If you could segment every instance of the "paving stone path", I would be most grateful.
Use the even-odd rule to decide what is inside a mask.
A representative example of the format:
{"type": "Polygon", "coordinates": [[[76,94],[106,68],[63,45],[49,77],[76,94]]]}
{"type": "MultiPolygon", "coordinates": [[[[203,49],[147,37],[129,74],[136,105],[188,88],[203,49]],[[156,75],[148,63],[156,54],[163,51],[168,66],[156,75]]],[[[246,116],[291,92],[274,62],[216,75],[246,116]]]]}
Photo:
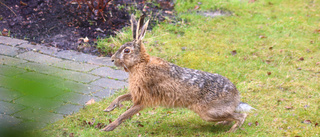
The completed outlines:
{"type": "Polygon", "coordinates": [[[84,106],[86,102],[92,99],[98,101],[113,94],[115,91],[128,86],[127,82],[128,74],[121,70],[116,70],[113,64],[108,57],[99,57],[69,50],[63,50],[51,47],[30,44],[27,41],[0,36],[0,127],[14,127],[23,128],[32,125],[42,127],[49,123],[62,119],[65,115],[69,115],[78,111],[84,106]]]}

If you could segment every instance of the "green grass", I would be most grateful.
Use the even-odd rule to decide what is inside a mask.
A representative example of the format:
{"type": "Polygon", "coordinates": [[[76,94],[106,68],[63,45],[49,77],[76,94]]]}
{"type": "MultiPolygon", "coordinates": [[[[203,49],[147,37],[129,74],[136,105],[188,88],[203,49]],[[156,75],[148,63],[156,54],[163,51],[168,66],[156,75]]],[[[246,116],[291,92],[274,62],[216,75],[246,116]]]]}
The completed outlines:
{"type": "MultiPolygon", "coordinates": [[[[115,130],[111,132],[101,132],[93,126],[85,125],[82,121],[91,121],[95,117],[96,123],[108,123],[109,119],[114,120],[130,106],[129,102],[123,104],[125,106],[110,113],[101,112],[116,96],[126,91],[123,91],[107,99],[87,107],[79,112],[53,124],[45,128],[44,135],[63,136],[73,133],[78,136],[199,136],[320,136],[320,126],[315,126],[320,120],[320,63],[320,44],[320,33],[314,30],[320,29],[320,1],[312,0],[305,1],[301,0],[259,0],[253,3],[249,3],[245,0],[202,0],[200,7],[201,11],[221,9],[231,11],[233,15],[221,17],[210,18],[199,15],[194,9],[199,1],[191,1],[177,0],[176,9],[179,20],[175,23],[165,22],[159,24],[148,33],[145,39],[145,44],[150,54],[164,59],[181,66],[220,74],[226,76],[236,85],[242,96],[241,100],[248,103],[259,110],[250,113],[242,128],[235,133],[225,133],[231,126],[213,126],[214,124],[202,120],[194,113],[185,109],[168,109],[160,107],[146,109],[140,112],[141,116],[135,116],[123,123],[115,130]],[[233,56],[231,52],[236,49],[237,54],[233,56]],[[304,123],[305,120],[311,120],[310,124],[304,123]]],[[[117,48],[112,49],[108,47],[112,42],[117,47],[130,40],[131,36],[130,28],[126,28],[116,37],[100,41],[99,46],[114,52],[117,48]]]]}

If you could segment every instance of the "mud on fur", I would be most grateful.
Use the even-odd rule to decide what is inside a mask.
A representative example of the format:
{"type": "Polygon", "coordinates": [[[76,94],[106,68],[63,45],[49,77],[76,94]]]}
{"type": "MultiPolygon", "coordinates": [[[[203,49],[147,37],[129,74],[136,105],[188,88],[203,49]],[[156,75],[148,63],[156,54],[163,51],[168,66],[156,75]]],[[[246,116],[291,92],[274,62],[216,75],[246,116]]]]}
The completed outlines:
{"type": "Polygon", "coordinates": [[[129,93],[117,97],[104,111],[108,112],[114,110],[123,101],[127,101],[132,100],[133,106],[121,115],[114,121],[101,130],[106,131],[112,131],[125,120],[147,107],[161,106],[168,107],[182,107],[190,109],[199,115],[203,120],[213,122],[219,122],[216,124],[231,124],[234,120],[235,123],[228,132],[234,132],[243,124],[247,116],[246,112],[255,109],[246,103],[240,102],[239,92],[231,81],[220,75],[187,68],[180,67],[157,57],[152,57],[148,55],[142,41],[147,30],[149,19],[144,25],[144,14],[137,22],[134,15],[131,16],[131,27],[133,34],[133,41],[124,44],[119,49],[111,58],[114,63],[117,67],[123,67],[125,71],[129,73],[129,93]]]}

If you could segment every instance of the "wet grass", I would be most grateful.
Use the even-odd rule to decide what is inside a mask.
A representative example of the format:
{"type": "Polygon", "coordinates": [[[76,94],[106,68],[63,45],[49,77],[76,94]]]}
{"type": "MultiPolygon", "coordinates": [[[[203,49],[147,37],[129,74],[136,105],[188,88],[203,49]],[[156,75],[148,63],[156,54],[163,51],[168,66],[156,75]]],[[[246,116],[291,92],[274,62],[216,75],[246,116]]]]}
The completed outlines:
{"type": "MultiPolygon", "coordinates": [[[[235,133],[225,133],[231,126],[215,126],[211,123],[203,121],[194,113],[185,109],[178,109],[152,108],[141,111],[141,115],[136,116],[120,125],[114,132],[101,132],[94,127],[98,122],[108,124],[109,120],[113,121],[130,106],[130,103],[124,104],[123,108],[117,109],[110,113],[101,112],[118,94],[102,101],[87,107],[80,112],[48,126],[45,135],[63,136],[72,133],[77,136],[199,136],[319,136],[320,132],[319,120],[320,110],[320,84],[320,15],[319,11],[320,2],[313,0],[306,1],[298,0],[261,0],[251,3],[245,0],[203,0],[200,5],[197,0],[193,2],[178,0],[175,6],[179,20],[173,23],[169,21],[160,24],[147,34],[145,41],[148,50],[151,55],[160,57],[180,66],[221,74],[229,78],[237,87],[241,94],[243,101],[258,109],[250,114],[242,128],[235,133]],[[212,18],[202,16],[194,9],[197,4],[201,11],[210,11],[221,10],[233,12],[230,16],[224,16],[212,18]],[[83,121],[92,121],[92,118],[96,119],[94,125],[83,124],[83,121]]],[[[117,37],[103,40],[99,44],[109,46],[112,42],[116,47],[130,40],[131,34],[130,29],[124,29],[117,37]]]]}

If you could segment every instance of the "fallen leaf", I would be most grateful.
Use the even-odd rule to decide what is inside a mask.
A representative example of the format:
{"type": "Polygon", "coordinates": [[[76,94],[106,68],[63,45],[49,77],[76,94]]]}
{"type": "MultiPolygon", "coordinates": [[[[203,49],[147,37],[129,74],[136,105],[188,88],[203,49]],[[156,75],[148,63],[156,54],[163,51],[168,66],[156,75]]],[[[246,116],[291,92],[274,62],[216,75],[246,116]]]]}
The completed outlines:
{"type": "Polygon", "coordinates": [[[302,57],[298,59],[301,61],[303,61],[305,59],[302,57]]]}
{"type": "Polygon", "coordinates": [[[195,5],[194,9],[196,10],[200,8],[200,7],[201,6],[195,5]]]}
{"type": "Polygon", "coordinates": [[[272,50],[273,48],[274,47],[269,47],[269,50],[272,50]]]}
{"type": "Polygon", "coordinates": [[[313,32],[320,33],[320,29],[317,29],[313,32]]]}
{"type": "Polygon", "coordinates": [[[165,13],[169,14],[173,14],[173,12],[171,11],[165,11],[165,13]]]}
{"type": "Polygon", "coordinates": [[[255,124],[257,127],[259,125],[258,121],[256,121],[255,124]]]}
{"type": "Polygon", "coordinates": [[[297,70],[301,70],[300,66],[299,68],[298,66],[297,70]]]}
{"type": "Polygon", "coordinates": [[[313,123],[309,120],[305,120],[301,123],[309,124],[313,123]]]}
{"type": "Polygon", "coordinates": [[[87,102],[86,101],[85,105],[90,105],[95,103],[95,100],[93,98],[91,99],[87,102]]]}
{"type": "Polygon", "coordinates": [[[315,123],[315,127],[319,126],[318,125],[318,123],[315,123]]]}
{"type": "Polygon", "coordinates": [[[313,44],[315,42],[311,40],[310,43],[311,44],[313,44]]]}
{"type": "Polygon", "coordinates": [[[20,0],[20,5],[25,6],[29,5],[28,4],[21,1],[20,0]]]}
{"type": "Polygon", "coordinates": [[[89,42],[89,38],[87,37],[86,37],[82,40],[85,42],[89,42]]]}
{"type": "Polygon", "coordinates": [[[234,50],[230,53],[234,56],[238,53],[236,52],[238,51],[234,50]]]}
{"type": "Polygon", "coordinates": [[[250,126],[253,124],[250,122],[247,124],[250,126]]]}
{"type": "Polygon", "coordinates": [[[266,36],[260,35],[259,38],[261,39],[268,38],[266,36]]]}
{"type": "Polygon", "coordinates": [[[267,72],[268,75],[271,75],[271,72],[267,72]]]}
{"type": "Polygon", "coordinates": [[[109,119],[108,118],[109,124],[113,122],[111,121],[113,120],[109,119]]]}
{"type": "Polygon", "coordinates": [[[293,109],[293,106],[286,106],[284,107],[288,110],[293,109]]]}
{"type": "Polygon", "coordinates": [[[95,128],[100,129],[105,126],[104,125],[103,123],[97,123],[97,126],[96,124],[95,128]]]}
{"type": "Polygon", "coordinates": [[[143,127],[145,126],[139,123],[138,126],[139,127],[143,127]]]}
{"type": "Polygon", "coordinates": [[[70,137],[74,137],[74,133],[70,133],[69,136],[70,137]]]}

